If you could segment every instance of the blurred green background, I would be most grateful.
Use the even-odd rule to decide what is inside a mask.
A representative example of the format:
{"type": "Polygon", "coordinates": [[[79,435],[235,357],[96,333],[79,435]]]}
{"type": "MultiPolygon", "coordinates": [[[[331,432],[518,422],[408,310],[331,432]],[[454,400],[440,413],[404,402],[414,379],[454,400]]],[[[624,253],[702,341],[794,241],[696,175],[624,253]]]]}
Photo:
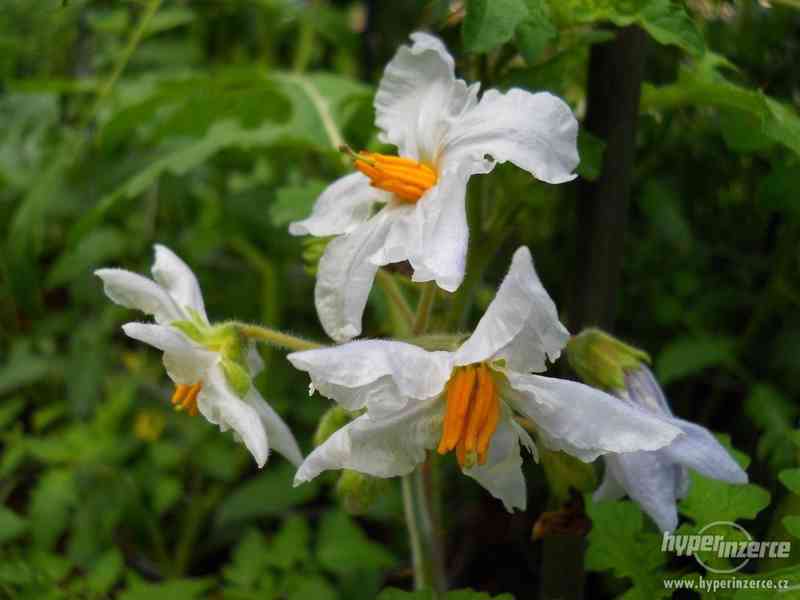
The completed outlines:
{"type": "MultiPolygon", "coordinates": [[[[363,1],[287,0],[0,0],[0,331],[0,598],[243,599],[373,599],[384,587],[410,588],[411,572],[397,481],[364,515],[350,515],[335,494],[336,473],[292,489],[293,467],[276,454],[260,472],[243,448],[205,422],[170,410],[171,388],[157,352],[124,338],[119,325],[142,317],[108,302],[92,270],[103,265],[148,272],[155,241],[171,247],[197,271],[211,319],[246,319],[323,341],[312,303],[314,246],[287,234],[288,222],[306,215],[320,189],[346,171],[323,117],[330,117],[353,148],[377,147],[371,99],[384,66],[409,33],[423,28],[441,36],[455,55],[460,75],[489,87],[549,90],[566,98],[581,119],[586,115],[592,49],[614,38],[618,26],[639,25],[649,33],[629,203],[617,283],[615,333],[648,350],[677,414],[729,435],[735,447],[751,457],[751,485],[737,490],[698,478],[681,512],[701,527],[705,518],[743,519],[754,539],[789,539],[800,530],[797,424],[800,358],[800,118],[800,12],[796,2],[630,0],[363,1]]],[[[582,259],[581,184],[546,186],[508,165],[470,183],[470,277],[454,300],[463,311],[434,314],[434,328],[470,329],[490,300],[516,246],[529,245],[543,281],[572,328],[571,299],[599,293],[581,287],[582,259]]],[[[529,510],[513,515],[443,459],[443,532],[451,586],[532,599],[547,576],[542,567],[543,544],[529,539],[537,517],[557,505],[541,466],[526,461],[529,510]]],[[[588,508],[595,521],[586,558],[591,598],[669,598],[656,582],[666,574],[698,572],[694,562],[667,562],[654,529],[629,502],[588,508]]],[[[308,453],[317,421],[329,404],[307,395],[307,378],[291,370],[281,351],[263,350],[267,366],[257,383],[265,398],[283,415],[308,453]]],[[[397,323],[379,287],[374,289],[365,318],[366,336],[390,336],[397,323]]],[[[603,170],[603,136],[581,133],[582,176],[589,187],[603,170]]],[[[752,578],[776,568],[799,578],[794,559],[751,566],[752,578]]],[[[403,289],[410,288],[402,265],[390,270],[403,289]]]]}

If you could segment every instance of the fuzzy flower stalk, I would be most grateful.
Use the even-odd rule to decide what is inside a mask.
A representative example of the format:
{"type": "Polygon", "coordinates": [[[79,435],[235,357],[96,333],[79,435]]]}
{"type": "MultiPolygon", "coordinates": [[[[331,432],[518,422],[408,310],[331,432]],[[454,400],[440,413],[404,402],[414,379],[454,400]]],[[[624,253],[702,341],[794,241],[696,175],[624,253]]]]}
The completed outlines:
{"type": "Polygon", "coordinates": [[[603,454],[656,450],[672,442],[682,432],[659,416],[635,409],[598,390],[580,383],[532,374],[545,371],[547,362],[557,360],[570,335],[558,319],[556,308],[536,274],[530,252],[524,246],[516,251],[508,274],[472,335],[455,351],[430,351],[399,341],[370,340],[356,341],[334,347],[289,354],[288,359],[296,368],[308,372],[315,389],[349,411],[362,411],[361,415],[339,429],[307,457],[296,474],[295,485],[310,480],[329,469],[348,469],[383,479],[409,474],[424,460],[427,452],[454,453],[461,470],[502,501],[509,511],[526,506],[526,488],[522,468],[522,447],[536,456],[535,442],[517,420],[521,417],[534,424],[538,440],[550,449],[561,450],[588,462],[603,454]]]}
{"type": "Polygon", "coordinates": [[[571,364],[582,379],[615,395],[621,404],[643,413],[662,417],[684,433],[663,448],[657,450],[607,454],[603,457],[605,466],[604,480],[594,494],[595,501],[620,499],[626,495],[639,504],[662,531],[673,531],[678,525],[677,501],[688,494],[690,486],[689,468],[707,477],[735,484],[747,484],[748,476],[708,429],[693,423],[674,417],[663,391],[647,365],[649,358],[645,352],[628,345],[597,329],[588,329],[572,339],[567,346],[567,355],[571,364]]]}
{"type": "Polygon", "coordinates": [[[469,85],[455,76],[455,61],[440,40],[426,33],[414,33],[411,46],[401,46],[386,68],[374,101],[380,141],[396,147],[396,154],[348,150],[356,172],[338,179],[320,194],[309,218],[290,224],[292,235],[333,236],[319,262],[315,292],[316,307],[324,330],[339,343],[361,335],[362,316],[377,270],[386,264],[409,261],[415,282],[435,281],[444,291],[456,291],[464,277],[469,234],[466,213],[467,184],[472,175],[489,173],[497,164],[509,161],[546,183],[557,184],[572,180],[578,163],[576,119],[567,104],[549,93],[533,93],[515,88],[504,93],[489,89],[479,96],[480,83],[469,85]]]}
{"type": "Polygon", "coordinates": [[[193,272],[180,258],[165,246],[156,245],[151,279],[126,270],[110,268],[97,270],[95,274],[103,281],[105,294],[114,302],[127,308],[136,309],[154,318],[155,323],[130,322],[123,325],[124,332],[130,337],[163,351],[163,362],[168,375],[176,386],[172,402],[176,409],[192,416],[199,414],[222,431],[233,430],[237,439],[243,442],[261,468],[266,463],[271,446],[296,465],[302,463],[302,455],[290,430],[278,414],[265,402],[252,380],[264,367],[253,342],[243,337],[235,324],[227,323],[216,325],[209,322],[198,282],[193,272]]]}

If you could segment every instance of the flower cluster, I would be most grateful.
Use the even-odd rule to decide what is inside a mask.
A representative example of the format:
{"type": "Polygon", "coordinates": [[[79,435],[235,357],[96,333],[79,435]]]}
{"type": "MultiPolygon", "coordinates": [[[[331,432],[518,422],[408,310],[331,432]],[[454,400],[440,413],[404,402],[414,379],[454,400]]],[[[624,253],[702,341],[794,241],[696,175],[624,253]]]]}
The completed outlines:
{"type": "MultiPolygon", "coordinates": [[[[471,175],[489,173],[498,162],[510,162],[546,183],[569,182],[578,163],[576,119],[565,102],[548,93],[484,91],[455,77],[455,62],[438,38],[417,32],[388,65],[374,101],[380,140],[397,148],[397,155],[348,149],[355,171],[334,182],[321,194],[308,218],[290,225],[291,234],[331,238],[318,265],[314,302],[323,328],[338,345],[321,348],[280,333],[232,322],[210,323],[197,280],[185,263],[164,246],[157,246],[152,280],[117,268],[98,270],[108,296],[116,303],[151,315],[156,323],[126,323],[125,334],[163,350],[166,371],[177,387],[171,403],[189,415],[200,414],[223,430],[232,429],[262,467],[272,446],[297,466],[296,485],[336,468],[384,479],[409,474],[432,452],[454,455],[459,468],[503,502],[508,511],[525,508],[527,495],[522,469],[523,448],[537,458],[537,444],[591,462],[603,455],[606,476],[596,498],[630,497],[640,503],[662,529],[674,529],[678,521],[674,502],[687,491],[687,467],[726,481],[743,482],[747,477],[707,430],[674,417],[650,371],[634,359],[619,363],[607,378],[585,360],[577,370],[590,385],[539,375],[560,355],[571,338],[538,276],[529,249],[519,248],[498,291],[471,335],[459,344],[454,336],[441,348],[424,347],[420,340],[352,340],[362,333],[362,313],[379,267],[408,260],[414,282],[431,282],[448,293],[458,289],[464,277],[469,235],[466,214],[466,190],[471,175]],[[288,426],[264,400],[252,380],[263,367],[255,346],[257,338],[298,350],[288,355],[290,364],[309,375],[312,388],[345,410],[304,461],[288,426]]],[[[599,355],[614,367],[614,352],[599,355]]]]}

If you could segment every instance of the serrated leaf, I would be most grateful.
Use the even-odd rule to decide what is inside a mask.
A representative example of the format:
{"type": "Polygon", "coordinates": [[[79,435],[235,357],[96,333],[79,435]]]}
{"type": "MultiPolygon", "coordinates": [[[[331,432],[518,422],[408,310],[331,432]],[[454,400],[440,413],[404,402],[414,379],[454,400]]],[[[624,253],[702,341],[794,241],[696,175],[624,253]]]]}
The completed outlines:
{"type": "Polygon", "coordinates": [[[673,341],[661,351],[656,361],[656,372],[661,383],[665,385],[672,381],[696,374],[710,367],[733,363],[734,356],[732,340],[724,337],[684,337],[673,341]]]}
{"type": "Polygon", "coordinates": [[[691,483],[689,493],[686,498],[679,503],[679,511],[693,520],[699,527],[717,521],[725,521],[734,522],[740,519],[754,519],[760,511],[769,505],[770,499],[770,494],[766,489],[754,484],[734,485],[704,477],[695,472],[690,473],[691,483]]]}
{"type": "Polygon", "coordinates": [[[592,520],[592,528],[588,536],[588,548],[585,559],[586,569],[597,571],[612,570],[617,576],[631,579],[633,586],[625,596],[632,598],[650,598],[654,600],[670,595],[663,586],[664,568],[668,559],[667,555],[660,551],[661,536],[656,533],[644,530],[644,517],[639,507],[630,502],[594,502],[587,494],[586,501],[587,514],[592,520]]]}
{"type": "Polygon", "coordinates": [[[578,0],[573,7],[573,18],[579,22],[586,23],[609,21],[621,27],[632,25],[638,25],[645,29],[658,43],[677,46],[693,55],[702,55],[705,50],[705,43],[697,26],[680,3],[670,0],[578,0]]]}
{"type": "Polygon", "coordinates": [[[525,0],[466,0],[466,14],[463,22],[462,33],[465,48],[468,52],[479,53],[489,51],[510,40],[518,26],[528,17],[528,11],[525,0]]]}
{"type": "Polygon", "coordinates": [[[396,561],[392,554],[384,547],[368,539],[364,533],[353,519],[343,512],[339,511],[330,511],[323,516],[320,527],[317,551],[317,557],[321,566],[331,572],[342,575],[356,571],[385,569],[394,565],[396,561]]]}

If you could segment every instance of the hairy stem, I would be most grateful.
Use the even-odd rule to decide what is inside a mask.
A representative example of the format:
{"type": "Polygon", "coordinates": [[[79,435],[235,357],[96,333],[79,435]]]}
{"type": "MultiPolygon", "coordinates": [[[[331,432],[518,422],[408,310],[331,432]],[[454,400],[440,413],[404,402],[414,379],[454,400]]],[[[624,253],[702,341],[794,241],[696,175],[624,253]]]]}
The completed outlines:
{"type": "Polygon", "coordinates": [[[237,327],[240,333],[246,337],[254,340],[267,343],[275,346],[294,351],[299,351],[323,348],[323,344],[307,340],[272,329],[256,325],[236,323],[237,327]]]}
{"type": "Polygon", "coordinates": [[[437,551],[429,499],[426,493],[422,470],[418,468],[408,475],[402,477],[402,486],[404,509],[411,547],[414,576],[414,586],[416,590],[431,589],[436,598],[445,590],[445,579],[440,555],[437,551]]]}

